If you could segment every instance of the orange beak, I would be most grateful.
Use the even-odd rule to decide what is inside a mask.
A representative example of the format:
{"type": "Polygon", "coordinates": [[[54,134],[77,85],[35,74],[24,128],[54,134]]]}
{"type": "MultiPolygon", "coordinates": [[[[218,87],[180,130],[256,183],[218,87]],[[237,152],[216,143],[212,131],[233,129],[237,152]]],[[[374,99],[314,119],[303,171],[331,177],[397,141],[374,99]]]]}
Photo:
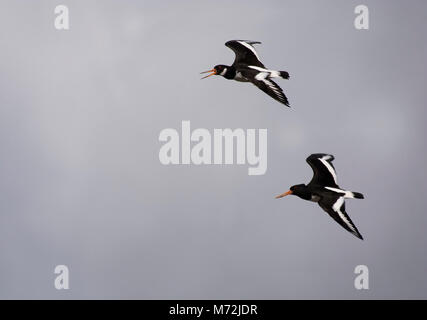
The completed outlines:
{"type": "Polygon", "coordinates": [[[293,193],[292,192],[291,190],[288,191],[275,197],[277,199],[282,198],[293,193]]]}
{"type": "Polygon", "coordinates": [[[201,74],[202,74],[210,72],[212,72],[212,73],[200,79],[204,79],[213,75],[216,75],[217,73],[216,69],[212,69],[207,71],[201,72],[201,74]]]}

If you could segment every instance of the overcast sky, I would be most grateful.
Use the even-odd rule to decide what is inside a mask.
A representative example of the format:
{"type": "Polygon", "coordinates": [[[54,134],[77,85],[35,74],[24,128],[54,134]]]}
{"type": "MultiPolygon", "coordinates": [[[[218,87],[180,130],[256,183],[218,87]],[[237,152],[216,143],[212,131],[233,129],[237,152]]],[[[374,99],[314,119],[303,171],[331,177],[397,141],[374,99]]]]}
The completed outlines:
{"type": "Polygon", "coordinates": [[[221,299],[356,298],[427,298],[426,138],[426,0],[399,1],[363,1],[370,9],[370,31],[359,31],[354,28],[354,8],[360,1],[118,1],[62,1],[70,10],[70,31],[59,31],[54,28],[54,9],[58,1],[4,1],[0,5],[0,256],[0,298],[44,298],[221,299]],[[248,177],[246,165],[163,166],[159,160],[159,132],[167,127],[180,130],[181,120],[190,120],[192,128],[268,128],[268,169],[265,175],[248,177]],[[304,161],[310,153],[333,153],[340,187],[364,193],[365,200],[347,200],[347,211],[366,240],[361,242],[333,221],[317,204],[290,197],[275,201],[274,196],[287,190],[291,185],[310,182],[312,171],[304,161]],[[200,72],[219,64],[231,64],[235,55],[223,44],[229,39],[248,39],[262,41],[257,50],[266,66],[291,73],[291,80],[278,80],[293,107],[288,109],[250,84],[233,82],[215,76],[200,82],[200,72]],[[354,267],[367,264],[370,272],[370,290],[359,291],[354,288],[354,267]],[[66,264],[70,271],[70,290],[54,289],[55,265],[66,264]]]}

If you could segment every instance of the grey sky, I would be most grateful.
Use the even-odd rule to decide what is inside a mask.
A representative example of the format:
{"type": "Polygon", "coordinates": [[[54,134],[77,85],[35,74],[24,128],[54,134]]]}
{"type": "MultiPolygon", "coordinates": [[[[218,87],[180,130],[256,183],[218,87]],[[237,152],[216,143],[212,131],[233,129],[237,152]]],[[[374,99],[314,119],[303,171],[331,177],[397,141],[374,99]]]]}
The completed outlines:
{"type": "Polygon", "coordinates": [[[70,31],[56,31],[53,26],[55,1],[2,1],[0,5],[0,153],[0,298],[182,298],[245,298],[258,299],[315,298],[427,298],[426,171],[426,68],[427,44],[425,40],[427,1],[362,1],[370,8],[370,31],[356,31],[353,25],[354,8],[360,1],[176,1],[73,1],[62,1],[70,7],[70,31]],[[165,128],[180,128],[181,120],[190,120],[192,128],[268,128],[268,170],[264,176],[247,176],[247,166],[162,166],[158,159],[160,131],[165,128]],[[367,199],[347,201],[347,211],[366,240],[360,241],[345,231],[315,204],[291,197],[276,201],[273,197],[294,184],[309,182],[312,173],[304,158],[315,152],[333,153],[340,186],[364,193],[367,199]],[[286,108],[252,86],[215,77],[200,81],[199,73],[220,63],[231,64],[235,56],[222,44],[231,39],[261,40],[258,52],[267,67],[290,71],[291,81],[278,81],[287,94],[293,108],[286,108]],[[56,291],[53,285],[54,266],[65,263],[70,269],[70,291],[56,291]],[[362,263],[370,269],[370,291],[355,291],[353,268],[362,263]]]}

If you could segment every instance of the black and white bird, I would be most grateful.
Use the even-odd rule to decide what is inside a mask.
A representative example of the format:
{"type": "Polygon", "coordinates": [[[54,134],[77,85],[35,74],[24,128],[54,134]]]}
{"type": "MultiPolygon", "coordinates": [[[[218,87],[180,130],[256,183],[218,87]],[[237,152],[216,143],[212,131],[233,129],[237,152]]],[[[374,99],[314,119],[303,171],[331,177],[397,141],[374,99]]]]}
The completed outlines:
{"type": "Polygon", "coordinates": [[[232,40],[225,43],[225,45],[234,51],[235,55],[234,63],[230,66],[222,65],[217,65],[212,69],[201,73],[201,74],[210,72],[212,73],[202,78],[203,79],[213,75],[219,75],[229,80],[234,80],[244,82],[250,82],[273,98],[289,107],[289,103],[287,98],[283,91],[272,79],[277,78],[289,79],[289,73],[285,71],[279,71],[267,69],[260,60],[258,55],[253,45],[258,44],[262,42],[243,40],[232,40]]]}
{"type": "Polygon", "coordinates": [[[357,237],[363,240],[362,236],[346,212],[345,207],[345,199],[349,198],[364,199],[363,194],[356,192],[347,191],[340,188],[337,183],[337,177],[335,169],[332,163],[334,156],[327,154],[311,154],[306,160],[313,170],[314,176],[308,185],[302,184],[292,186],[289,191],[277,196],[276,198],[281,198],[288,195],[295,195],[305,200],[309,200],[315,202],[345,229],[357,237]]]}

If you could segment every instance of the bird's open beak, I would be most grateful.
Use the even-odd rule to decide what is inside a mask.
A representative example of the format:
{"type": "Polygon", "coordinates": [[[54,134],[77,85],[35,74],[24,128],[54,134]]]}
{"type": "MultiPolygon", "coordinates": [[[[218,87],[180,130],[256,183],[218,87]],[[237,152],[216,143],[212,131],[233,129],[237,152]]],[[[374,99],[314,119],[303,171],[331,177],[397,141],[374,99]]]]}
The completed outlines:
{"type": "Polygon", "coordinates": [[[291,190],[288,191],[275,197],[277,199],[282,198],[293,193],[292,192],[291,190]]]}
{"type": "Polygon", "coordinates": [[[216,75],[217,73],[218,72],[214,69],[213,69],[199,73],[201,74],[208,73],[208,72],[212,72],[212,73],[200,79],[204,79],[213,75],[216,75]]]}

